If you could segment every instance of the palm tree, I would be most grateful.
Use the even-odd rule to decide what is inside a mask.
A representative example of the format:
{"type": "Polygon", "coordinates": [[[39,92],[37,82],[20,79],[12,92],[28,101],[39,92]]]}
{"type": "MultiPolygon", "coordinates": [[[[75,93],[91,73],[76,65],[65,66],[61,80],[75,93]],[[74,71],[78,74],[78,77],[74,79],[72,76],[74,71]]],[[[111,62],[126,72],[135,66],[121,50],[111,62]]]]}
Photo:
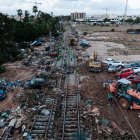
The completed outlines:
{"type": "Polygon", "coordinates": [[[19,10],[18,8],[17,13],[20,18],[20,22],[21,21],[21,17],[23,14],[22,10],[20,8],[19,10]]]}
{"type": "Polygon", "coordinates": [[[29,21],[29,16],[30,14],[26,9],[25,11],[24,15],[25,13],[24,21],[27,22],[29,21]]]}
{"type": "Polygon", "coordinates": [[[38,17],[40,17],[42,13],[39,9],[37,16],[38,17]]]}
{"type": "Polygon", "coordinates": [[[35,18],[36,16],[37,11],[38,13],[38,7],[37,6],[33,6],[33,13],[35,13],[35,18]]]}
{"type": "Polygon", "coordinates": [[[25,17],[28,18],[30,14],[26,9],[25,12],[25,17]]]}

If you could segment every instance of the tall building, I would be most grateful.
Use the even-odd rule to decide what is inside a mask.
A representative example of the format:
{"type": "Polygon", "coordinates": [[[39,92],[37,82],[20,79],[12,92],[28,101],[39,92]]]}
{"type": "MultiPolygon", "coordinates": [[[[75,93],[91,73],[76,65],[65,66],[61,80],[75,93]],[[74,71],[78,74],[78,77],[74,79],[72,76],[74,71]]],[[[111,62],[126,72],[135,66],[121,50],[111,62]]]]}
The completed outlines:
{"type": "Polygon", "coordinates": [[[86,13],[82,13],[74,12],[76,13],[71,13],[71,20],[78,21],[84,21],[86,18],[86,13]]]}

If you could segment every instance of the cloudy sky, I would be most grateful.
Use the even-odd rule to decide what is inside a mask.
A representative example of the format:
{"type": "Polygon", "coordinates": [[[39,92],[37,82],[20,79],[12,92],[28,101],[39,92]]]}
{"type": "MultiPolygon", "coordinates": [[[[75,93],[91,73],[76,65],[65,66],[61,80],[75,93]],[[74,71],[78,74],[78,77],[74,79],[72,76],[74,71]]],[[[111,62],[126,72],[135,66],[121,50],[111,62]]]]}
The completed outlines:
{"type": "MultiPolygon", "coordinates": [[[[105,14],[105,9],[108,8],[108,13],[113,14],[124,14],[125,4],[126,4],[126,0],[36,0],[36,2],[43,3],[38,5],[39,10],[49,13],[53,12],[55,16],[56,15],[68,15],[72,12],[85,12],[89,15],[100,14],[105,14]]],[[[32,7],[34,4],[35,0],[0,0],[0,12],[6,13],[10,15],[12,15],[16,14],[16,10],[19,9],[31,11],[29,12],[32,13],[32,7]]],[[[136,14],[136,15],[140,15],[140,0],[128,0],[128,7],[127,14],[131,15],[136,14]]]]}

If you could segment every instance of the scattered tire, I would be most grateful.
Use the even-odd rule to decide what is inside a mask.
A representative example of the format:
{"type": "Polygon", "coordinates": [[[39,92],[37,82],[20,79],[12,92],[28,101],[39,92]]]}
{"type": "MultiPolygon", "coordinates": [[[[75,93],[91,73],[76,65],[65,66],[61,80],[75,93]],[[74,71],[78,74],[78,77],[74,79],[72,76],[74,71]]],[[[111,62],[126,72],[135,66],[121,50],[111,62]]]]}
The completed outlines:
{"type": "Polygon", "coordinates": [[[123,97],[119,98],[119,103],[121,107],[125,109],[129,109],[130,107],[130,105],[127,99],[123,97]]]}

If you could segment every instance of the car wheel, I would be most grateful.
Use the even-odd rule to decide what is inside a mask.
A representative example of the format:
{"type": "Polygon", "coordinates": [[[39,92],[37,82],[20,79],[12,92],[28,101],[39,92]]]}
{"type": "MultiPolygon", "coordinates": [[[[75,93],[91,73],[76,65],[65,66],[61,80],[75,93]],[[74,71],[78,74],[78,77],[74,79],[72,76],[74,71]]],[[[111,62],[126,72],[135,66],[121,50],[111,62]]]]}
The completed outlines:
{"type": "Polygon", "coordinates": [[[130,105],[127,99],[123,97],[119,98],[119,103],[121,107],[125,109],[129,109],[130,107],[130,105]]]}

